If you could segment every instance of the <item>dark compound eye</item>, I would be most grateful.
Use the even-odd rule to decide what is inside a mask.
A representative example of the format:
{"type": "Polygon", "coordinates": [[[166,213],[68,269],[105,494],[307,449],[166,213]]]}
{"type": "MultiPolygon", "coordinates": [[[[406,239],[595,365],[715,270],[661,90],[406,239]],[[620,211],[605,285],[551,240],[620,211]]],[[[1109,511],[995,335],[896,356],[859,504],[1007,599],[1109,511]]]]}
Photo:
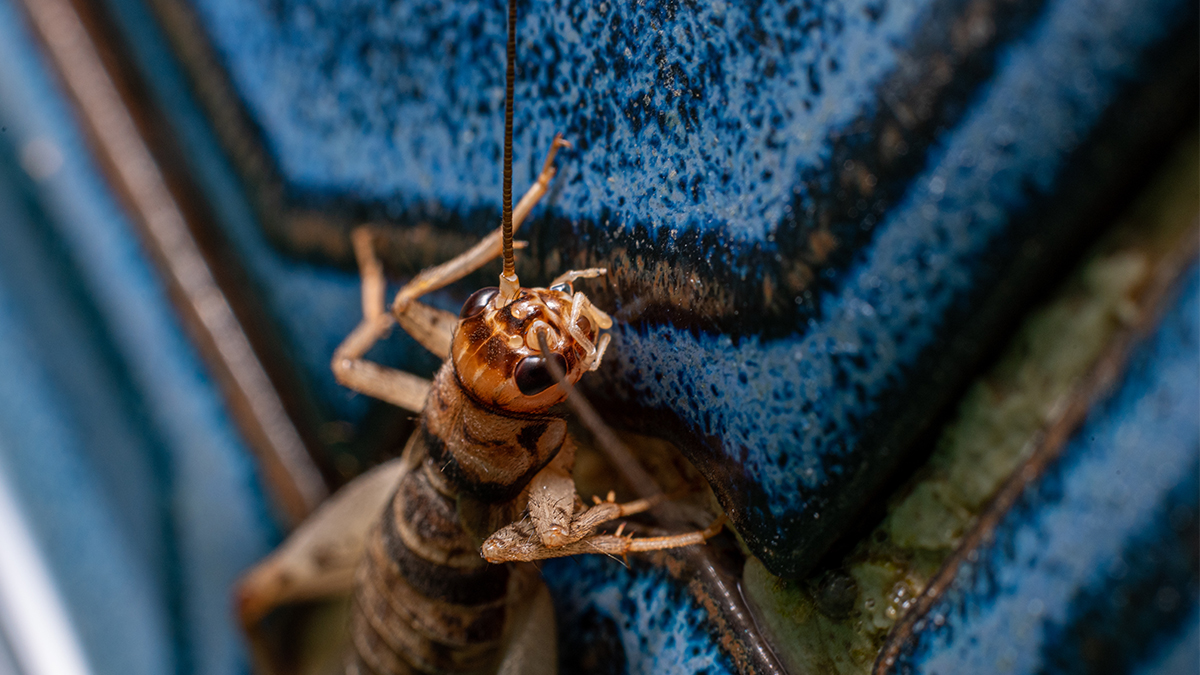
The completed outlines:
{"type": "Polygon", "coordinates": [[[499,289],[496,287],[487,287],[477,291],[470,296],[464,304],[460,312],[460,318],[468,318],[476,315],[483,311],[493,297],[497,294],[499,289]]]}
{"type": "MultiPolygon", "coordinates": [[[[523,395],[532,396],[542,392],[555,383],[555,379],[548,366],[545,359],[541,356],[528,356],[518,364],[514,375],[514,380],[523,395]]],[[[566,361],[560,354],[552,353],[549,358],[553,359],[565,374],[566,368],[566,361]]]]}

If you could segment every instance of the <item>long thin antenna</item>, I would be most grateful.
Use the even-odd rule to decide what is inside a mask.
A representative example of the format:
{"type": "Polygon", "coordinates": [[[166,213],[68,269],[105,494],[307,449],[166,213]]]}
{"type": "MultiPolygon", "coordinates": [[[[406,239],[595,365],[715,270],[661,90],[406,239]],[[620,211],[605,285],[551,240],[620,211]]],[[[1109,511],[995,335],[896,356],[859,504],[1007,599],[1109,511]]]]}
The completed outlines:
{"type": "Polygon", "coordinates": [[[503,270],[500,280],[500,290],[503,297],[509,300],[515,297],[520,286],[516,276],[513,251],[512,165],[512,148],[514,109],[514,91],[516,44],[516,25],[517,15],[516,0],[509,0],[506,83],[505,130],[504,148],[502,223],[503,253],[503,270]]]}

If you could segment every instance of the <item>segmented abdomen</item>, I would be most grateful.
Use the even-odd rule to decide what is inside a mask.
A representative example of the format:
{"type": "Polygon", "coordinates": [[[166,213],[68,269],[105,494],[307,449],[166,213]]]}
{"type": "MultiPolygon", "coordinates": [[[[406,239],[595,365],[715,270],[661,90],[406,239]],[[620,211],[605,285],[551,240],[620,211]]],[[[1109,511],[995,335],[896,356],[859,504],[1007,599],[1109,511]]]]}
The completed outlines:
{"type": "Polygon", "coordinates": [[[394,496],[373,533],[358,572],[351,627],[354,646],[346,668],[350,675],[398,675],[406,673],[486,673],[495,671],[504,630],[509,569],[503,565],[488,565],[480,556],[477,547],[461,525],[456,510],[456,501],[427,456],[419,465],[404,475],[394,496]]]}

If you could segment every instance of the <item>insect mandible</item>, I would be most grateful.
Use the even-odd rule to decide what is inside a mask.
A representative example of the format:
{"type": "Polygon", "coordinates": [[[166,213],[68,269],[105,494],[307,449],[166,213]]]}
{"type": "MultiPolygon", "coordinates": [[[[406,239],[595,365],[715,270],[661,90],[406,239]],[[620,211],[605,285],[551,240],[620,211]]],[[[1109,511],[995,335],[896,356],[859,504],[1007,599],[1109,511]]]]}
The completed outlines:
{"type": "Polygon", "coordinates": [[[332,498],[275,553],[248,574],[238,591],[242,623],[250,627],[279,604],[354,590],[346,673],[436,673],[555,672],[555,657],[545,638],[554,628],[546,591],[531,566],[509,564],[588,553],[616,555],[700,544],[720,530],[721,519],[702,531],[642,538],[596,531],[603,523],[650,509],[655,498],[618,504],[612,495],[587,507],[577,494],[572,472],[576,452],[564,418],[552,410],[581,376],[599,366],[609,342],[610,317],[573,288],[576,281],[604,275],[603,268],[565,272],[545,288],[523,288],[515,272],[513,234],[547,190],[555,173],[554,156],[567,142],[556,136],[536,182],[513,208],[511,178],[516,7],[509,0],[502,227],[458,257],[422,272],[399,291],[388,312],[384,305],[385,282],[369,230],[355,230],[352,239],[362,278],[363,320],[334,352],[332,367],[338,381],[349,388],[421,414],[417,428],[399,458],[363,475],[332,498]],[[396,324],[445,362],[431,381],[365,360],[363,355],[396,324]],[[502,254],[504,264],[498,286],[477,291],[466,301],[458,317],[420,302],[419,297],[460,279],[502,254]]]}

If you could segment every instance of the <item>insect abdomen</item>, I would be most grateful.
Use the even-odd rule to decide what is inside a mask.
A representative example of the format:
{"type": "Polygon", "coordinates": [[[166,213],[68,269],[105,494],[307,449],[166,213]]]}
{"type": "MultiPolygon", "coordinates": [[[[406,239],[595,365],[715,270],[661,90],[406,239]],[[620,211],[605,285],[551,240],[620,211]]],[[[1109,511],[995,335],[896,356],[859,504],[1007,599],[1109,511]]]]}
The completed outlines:
{"type": "Polygon", "coordinates": [[[359,572],[351,630],[355,645],[346,672],[383,675],[410,673],[487,673],[495,670],[504,630],[509,572],[507,566],[487,564],[457,518],[455,499],[436,488],[425,465],[406,473],[371,537],[359,572]]]}

